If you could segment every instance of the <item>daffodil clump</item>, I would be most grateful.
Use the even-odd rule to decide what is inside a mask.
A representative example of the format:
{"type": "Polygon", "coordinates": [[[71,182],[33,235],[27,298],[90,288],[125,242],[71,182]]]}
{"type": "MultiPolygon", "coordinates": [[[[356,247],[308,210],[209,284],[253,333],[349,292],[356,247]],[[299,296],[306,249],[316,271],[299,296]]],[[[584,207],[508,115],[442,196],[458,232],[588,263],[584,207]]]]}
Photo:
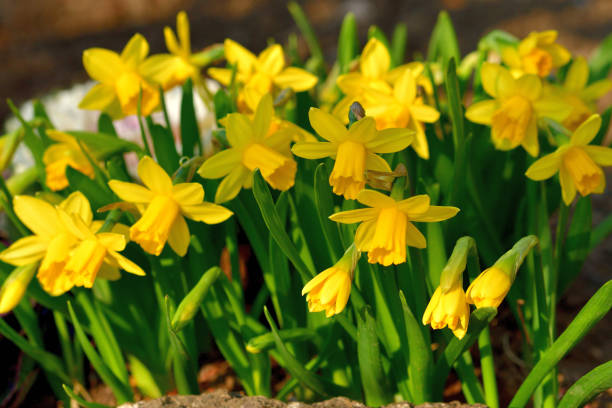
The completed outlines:
{"type": "Polygon", "coordinates": [[[88,390],[94,383],[111,391],[117,406],[138,399],[201,392],[201,362],[222,355],[245,394],[304,399],[345,396],[375,407],[405,401],[415,405],[452,398],[496,408],[532,406],[542,408],[582,406],[610,381],[606,363],[586,374],[560,398],[556,363],[612,306],[612,287],[608,281],[591,298],[562,333],[558,333],[557,304],[579,275],[586,256],[612,232],[611,219],[594,217],[591,195],[606,193],[606,166],[612,166],[612,150],[609,146],[610,108],[602,105],[611,86],[612,42],[606,39],[590,59],[572,54],[556,31],[533,32],[521,40],[497,29],[481,38],[477,50],[462,56],[449,15],[441,12],[425,54],[406,55],[407,26],[399,23],[389,41],[383,29],[371,26],[365,44],[359,42],[356,18],[350,12],[342,22],[335,62],[322,50],[304,11],[295,1],[287,5],[305,39],[295,36],[244,46],[227,37],[222,44],[205,44],[191,33],[187,12],[177,13],[176,27],[163,29],[167,52],[150,55],[147,39],[136,33],[120,52],[91,47],[83,52],[84,69],[94,81],[78,106],[97,115],[97,128],[73,129],[34,101],[32,119],[8,102],[20,125],[0,138],[0,204],[4,226],[0,251],[0,314],[12,314],[9,319],[0,318],[0,335],[21,350],[14,386],[3,402],[18,406],[39,371],[63,406],[102,406],[88,390]],[[512,338],[514,361],[524,361],[518,375],[533,367],[519,387],[507,382],[496,359],[504,338],[512,338]],[[126,122],[137,126],[140,141],[126,140],[126,122]],[[462,397],[443,389],[449,378],[461,385],[462,397]],[[210,120],[206,125],[197,121],[195,108],[203,105],[210,120]],[[167,97],[169,89],[181,92],[180,105],[167,97]],[[22,143],[33,160],[24,162],[22,143]]]}

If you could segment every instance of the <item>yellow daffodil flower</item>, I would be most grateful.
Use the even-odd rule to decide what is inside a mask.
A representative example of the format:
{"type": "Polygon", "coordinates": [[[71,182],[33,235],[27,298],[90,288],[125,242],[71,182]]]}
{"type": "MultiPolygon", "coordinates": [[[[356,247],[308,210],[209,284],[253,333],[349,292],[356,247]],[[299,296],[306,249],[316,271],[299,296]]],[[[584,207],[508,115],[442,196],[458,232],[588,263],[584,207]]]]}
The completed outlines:
{"type": "Polygon", "coordinates": [[[485,91],[495,99],[478,102],[468,108],[465,115],[470,121],[491,126],[491,137],[496,149],[503,150],[510,150],[520,145],[532,156],[537,157],[539,150],[537,119],[541,117],[548,117],[561,122],[569,113],[571,109],[565,102],[558,100],[554,94],[549,94],[543,89],[541,81],[538,76],[526,74],[517,79],[513,78],[509,71],[499,65],[488,63],[483,63],[481,70],[482,83],[485,91]]]}
{"type": "Polygon", "coordinates": [[[493,266],[483,271],[469,286],[466,292],[466,296],[468,303],[475,304],[477,308],[490,307],[497,308],[501,303],[509,291],[516,277],[517,272],[528,253],[538,243],[538,239],[534,236],[527,236],[518,241],[514,246],[497,260],[493,266]]]}
{"type": "Polygon", "coordinates": [[[173,185],[170,177],[152,158],[145,156],[139,162],[137,172],[144,185],[114,180],[109,181],[108,185],[118,197],[126,202],[134,203],[142,214],[139,220],[131,226],[129,232],[131,240],[137,243],[148,253],[159,256],[167,242],[178,256],[185,256],[190,240],[190,232],[184,217],[209,224],[216,224],[224,221],[233,214],[229,209],[213,204],[204,202],[204,188],[198,183],[181,183],[173,185]]]}
{"type": "Polygon", "coordinates": [[[47,134],[49,138],[59,143],[53,144],[46,149],[43,156],[43,163],[45,164],[46,178],[46,185],[53,191],[58,191],[68,187],[68,181],[66,177],[66,167],[71,167],[92,179],[94,178],[94,169],[76,140],[70,135],[66,133],[54,130],[47,130],[47,134]]]}
{"type": "Polygon", "coordinates": [[[177,13],[176,24],[178,38],[169,26],[164,28],[164,34],[166,46],[170,54],[160,54],[154,55],[147,59],[143,64],[141,70],[145,76],[158,83],[166,90],[170,89],[185,82],[190,77],[196,85],[201,82],[200,69],[206,64],[192,54],[190,38],[190,27],[187,15],[184,11],[177,13]]]}
{"type": "Polygon", "coordinates": [[[347,250],[341,259],[333,266],[318,274],[305,285],[302,291],[302,295],[308,294],[306,299],[308,303],[309,312],[313,312],[326,311],[326,317],[330,317],[343,311],[347,303],[350,294],[352,281],[355,267],[360,256],[360,252],[356,249],[353,243],[347,250]]]}
{"type": "Polygon", "coordinates": [[[407,128],[415,132],[415,138],[412,147],[421,158],[429,159],[429,150],[424,128],[424,123],[435,123],[439,117],[439,111],[425,104],[422,97],[418,95],[415,75],[410,69],[406,69],[394,83],[392,92],[388,93],[371,90],[365,90],[365,107],[367,115],[374,117],[376,121],[376,125],[379,130],[391,128],[407,128]]]}
{"type": "MultiPolygon", "coordinates": [[[[238,97],[238,103],[240,111],[254,110],[262,97],[276,89],[290,88],[296,92],[306,91],[314,87],[318,80],[316,76],[300,68],[294,67],[286,67],[284,53],[282,48],[279,44],[270,45],[257,56],[233,40],[226,39],[224,43],[226,61],[236,66],[236,80],[242,87],[238,97]]],[[[227,86],[231,83],[232,70],[221,68],[209,68],[208,74],[223,85],[227,86]]]]}
{"type": "Polygon", "coordinates": [[[430,324],[433,329],[441,329],[448,326],[448,327],[458,339],[462,339],[466,334],[468,326],[470,312],[465,293],[463,289],[461,281],[457,280],[450,289],[444,292],[440,286],[436,289],[424,313],[422,321],[424,325],[430,324]]]}
{"type": "Polygon", "coordinates": [[[568,117],[564,120],[563,125],[567,128],[573,131],[583,122],[596,112],[596,101],[612,89],[612,80],[607,78],[592,83],[588,86],[589,68],[586,59],[580,56],[575,58],[569,68],[562,86],[562,95],[564,99],[572,108],[571,112],[568,117]]]}
{"type": "Polygon", "coordinates": [[[557,31],[553,30],[539,32],[532,32],[524,39],[519,43],[518,47],[507,47],[502,50],[502,59],[505,64],[510,67],[513,76],[518,77],[524,74],[533,74],[541,77],[545,77],[549,75],[553,69],[563,66],[570,60],[571,56],[570,52],[565,48],[555,42],[558,35],[557,31]]]}
{"type": "Polygon", "coordinates": [[[400,264],[406,261],[406,245],[421,248],[426,248],[426,239],[411,222],[434,222],[446,220],[456,215],[459,209],[455,207],[445,206],[430,206],[430,198],[426,195],[420,195],[399,201],[373,190],[362,190],[357,197],[357,201],[369,207],[367,208],[346,211],[334,214],[329,217],[332,221],[349,224],[361,222],[356,232],[355,239],[355,244],[358,250],[368,253],[368,262],[373,263],[379,263],[385,266],[393,264],[400,264]]]}
{"type": "Polygon", "coordinates": [[[527,169],[526,176],[536,181],[548,179],[558,172],[562,191],[563,200],[567,206],[572,202],[576,194],[576,189],[583,197],[593,193],[603,193],[605,186],[605,176],[601,166],[612,166],[612,148],[602,146],[588,145],[597,134],[601,125],[601,118],[598,114],[594,114],[579,126],[572,135],[569,143],[562,145],[554,152],[540,158],[527,169]]]}
{"type": "Polygon", "coordinates": [[[100,269],[104,263],[111,267],[105,269],[108,274],[100,277],[116,278],[118,274],[117,267],[134,274],[145,275],[139,267],[116,252],[123,250],[126,244],[124,235],[117,233],[104,233],[96,234],[87,228],[93,225],[91,209],[87,200],[79,191],[72,194],[56,207],[42,200],[28,196],[15,196],[14,201],[14,210],[18,217],[35,235],[21,238],[0,254],[0,260],[13,265],[22,266],[40,263],[37,276],[43,289],[54,296],[60,295],[75,286],[91,287],[100,269]]]}
{"type": "Polygon", "coordinates": [[[377,132],[374,119],[366,117],[356,122],[348,129],[334,116],[316,108],[311,108],[309,112],[310,123],[313,128],[327,142],[309,142],[297,143],[291,148],[295,155],[309,159],[317,159],[327,157],[336,158],[329,180],[335,194],[342,195],[347,199],[355,199],[360,191],[365,187],[366,179],[365,174],[367,170],[374,170],[384,172],[391,172],[390,168],[386,161],[375,153],[390,153],[399,151],[407,147],[412,141],[411,131],[405,129],[389,129],[377,132]]]}
{"type": "Polygon", "coordinates": [[[147,117],[159,104],[159,90],[147,80],[141,71],[142,66],[149,51],[149,46],[146,40],[140,34],[136,34],[130,40],[120,55],[113,51],[100,48],[90,48],[83,52],[83,64],[90,77],[99,82],[85,96],[78,106],[82,109],[99,110],[106,112],[115,119],[128,115],[136,114],[141,91],[142,89],[141,114],[147,117]]]}
{"type": "Polygon", "coordinates": [[[247,115],[236,113],[229,114],[226,119],[226,136],[231,147],[216,154],[205,161],[197,172],[204,178],[224,178],[219,185],[215,197],[215,202],[220,203],[231,200],[240,192],[241,188],[250,188],[252,184],[252,175],[255,170],[259,169],[263,177],[269,185],[278,190],[287,190],[293,186],[297,169],[297,165],[289,150],[290,140],[286,132],[277,132],[269,134],[271,124],[274,114],[274,109],[271,96],[268,94],[261,99],[252,121],[247,115]]]}

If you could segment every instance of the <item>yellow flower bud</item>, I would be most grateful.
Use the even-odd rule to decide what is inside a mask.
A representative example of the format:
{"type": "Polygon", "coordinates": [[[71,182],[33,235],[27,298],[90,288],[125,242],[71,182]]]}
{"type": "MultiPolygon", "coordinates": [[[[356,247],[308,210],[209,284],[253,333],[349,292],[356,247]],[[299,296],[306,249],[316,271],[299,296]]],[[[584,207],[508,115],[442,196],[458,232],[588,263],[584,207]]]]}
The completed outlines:
{"type": "Polygon", "coordinates": [[[30,282],[33,277],[38,263],[32,263],[32,264],[21,266],[15,269],[4,282],[0,291],[0,314],[8,313],[19,304],[25,293],[30,282]]]}
{"type": "Polygon", "coordinates": [[[461,280],[459,280],[447,291],[443,292],[442,288],[438,287],[434,293],[424,313],[422,321],[424,325],[431,324],[432,329],[441,329],[447,326],[458,339],[462,339],[465,335],[467,331],[470,313],[468,304],[466,300],[466,295],[461,285],[461,280]]]}
{"type": "Polygon", "coordinates": [[[497,308],[508,292],[512,284],[509,272],[494,266],[484,271],[472,282],[467,291],[467,301],[472,304],[475,304],[477,308],[488,307],[493,307],[497,308]]]}

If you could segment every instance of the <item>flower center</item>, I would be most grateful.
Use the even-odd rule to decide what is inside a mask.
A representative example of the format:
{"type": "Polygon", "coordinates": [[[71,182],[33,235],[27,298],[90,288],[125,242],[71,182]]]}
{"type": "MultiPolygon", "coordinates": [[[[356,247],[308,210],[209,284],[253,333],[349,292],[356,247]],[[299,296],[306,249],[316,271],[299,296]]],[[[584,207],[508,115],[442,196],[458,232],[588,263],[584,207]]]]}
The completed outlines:
{"type": "Polygon", "coordinates": [[[150,203],[141,217],[130,229],[130,239],[140,245],[146,252],[156,255],[160,254],[168,238],[171,228],[179,214],[179,206],[172,198],[158,194],[150,203]]]}
{"type": "Polygon", "coordinates": [[[335,194],[342,195],[348,199],[355,199],[360,191],[365,187],[366,151],[365,146],[361,143],[350,141],[345,141],[339,145],[334,166],[331,174],[329,180],[335,194]]]}
{"type": "Polygon", "coordinates": [[[546,51],[539,48],[535,48],[523,57],[523,64],[525,72],[531,74],[535,74],[541,77],[547,76],[551,71],[553,67],[553,63],[552,56],[546,51]]]}
{"type": "Polygon", "coordinates": [[[395,207],[389,207],[381,210],[377,219],[375,230],[368,255],[368,261],[371,263],[379,263],[385,266],[392,264],[399,264],[405,262],[406,258],[406,243],[407,219],[406,215],[395,207]]]}
{"type": "Polygon", "coordinates": [[[502,102],[501,107],[493,114],[492,121],[492,137],[498,148],[505,149],[510,149],[519,145],[525,137],[528,126],[533,114],[531,104],[526,98],[516,95],[502,102]]]}
{"type": "Polygon", "coordinates": [[[571,147],[563,157],[563,164],[570,174],[577,189],[583,197],[595,191],[600,185],[602,181],[603,175],[601,170],[584,150],[579,147],[571,147]]]}
{"type": "Polygon", "coordinates": [[[244,150],[242,158],[243,165],[252,171],[256,169],[259,169],[264,179],[274,188],[283,191],[288,189],[294,185],[295,175],[297,168],[297,164],[292,158],[285,156],[278,152],[270,148],[258,143],[253,143],[244,150]]]}

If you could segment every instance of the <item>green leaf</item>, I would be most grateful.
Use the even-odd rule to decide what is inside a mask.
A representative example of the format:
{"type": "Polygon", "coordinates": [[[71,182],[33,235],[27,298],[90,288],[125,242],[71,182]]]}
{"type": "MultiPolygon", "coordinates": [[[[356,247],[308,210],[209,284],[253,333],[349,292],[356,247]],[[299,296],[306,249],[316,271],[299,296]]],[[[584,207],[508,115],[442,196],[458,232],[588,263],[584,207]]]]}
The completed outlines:
{"type": "Polygon", "coordinates": [[[589,252],[599,245],[606,237],[612,233],[612,214],[610,214],[595,227],[593,229],[591,233],[589,244],[589,252]]]}
{"type": "Polygon", "coordinates": [[[314,182],[314,196],[320,223],[323,231],[323,234],[333,261],[337,261],[343,253],[342,243],[337,223],[330,220],[329,217],[334,211],[332,190],[328,180],[328,173],[325,163],[321,163],[316,167],[314,182]]]}
{"type": "Polygon", "coordinates": [[[390,47],[389,42],[383,31],[377,26],[373,25],[369,27],[368,32],[368,39],[375,38],[385,45],[385,46],[389,51],[390,47]]]}
{"type": "Polygon", "coordinates": [[[607,107],[601,114],[602,124],[597,134],[591,143],[593,145],[602,145],[607,134],[609,129],[612,117],[612,106],[607,107]]]}
{"type": "Polygon", "coordinates": [[[76,336],[85,354],[96,371],[104,383],[110,387],[119,404],[133,400],[133,394],[129,384],[122,383],[113,373],[93,347],[78,320],[70,302],[68,302],[68,311],[73,324],[76,336]]]}
{"type": "Polygon", "coordinates": [[[516,408],[521,408],[527,405],[530,397],[542,381],[568,352],[587,334],[590,329],[606,315],[612,306],[612,279],[603,285],[589,300],[572,321],[566,329],[542,355],[527,377],[521,385],[509,405],[509,407],[516,408]]]}
{"type": "Polygon", "coordinates": [[[82,173],[69,166],[66,169],[66,177],[72,190],[82,192],[90,202],[93,209],[101,208],[103,206],[116,201],[114,194],[110,190],[107,186],[102,186],[98,183],[82,173]]]}
{"type": "Polygon", "coordinates": [[[446,11],[441,11],[439,14],[431,36],[428,51],[427,61],[435,61],[442,62],[444,67],[451,58],[458,62],[460,59],[460,52],[458,43],[454,28],[450,17],[446,11]]]}
{"type": "Polygon", "coordinates": [[[376,331],[376,323],[372,315],[371,307],[365,306],[359,314],[358,323],[358,334],[357,351],[360,371],[366,405],[376,407],[392,402],[392,393],[389,386],[387,375],[383,369],[378,338],[376,331]]]}
{"type": "Polygon", "coordinates": [[[200,136],[194,105],[193,85],[190,78],[183,84],[182,91],[183,91],[182,96],[180,114],[180,123],[182,147],[182,155],[185,156],[190,157],[194,156],[194,147],[197,143],[201,150],[200,136]]]}
{"type": "Polygon", "coordinates": [[[558,405],[558,408],[577,408],[586,406],[587,403],[598,394],[612,387],[612,360],[600,365],[583,376],[578,380],[568,389],[558,405]]]}
{"type": "Polygon", "coordinates": [[[612,34],[609,34],[597,47],[589,61],[590,74],[589,77],[589,82],[592,82],[606,78],[612,67],[612,34]]]}
{"type": "Polygon", "coordinates": [[[65,384],[62,385],[62,386],[67,395],[73,400],[77,402],[80,406],[87,408],[110,408],[110,406],[93,402],[89,402],[85,400],[81,397],[77,395],[71,387],[65,384]]]}
{"type": "Polygon", "coordinates": [[[185,344],[185,339],[183,335],[176,332],[170,320],[171,310],[170,312],[171,304],[167,294],[164,299],[165,303],[164,313],[165,317],[165,324],[169,335],[172,354],[172,360],[174,379],[177,389],[180,394],[193,394],[199,391],[197,380],[197,372],[194,364],[185,344]]]}
{"type": "MultiPolygon", "coordinates": [[[[283,342],[288,343],[286,342],[292,343],[296,342],[313,341],[318,337],[316,332],[308,328],[292,328],[288,329],[279,330],[278,334],[283,342]]],[[[275,346],[275,335],[271,331],[251,338],[247,343],[246,348],[251,353],[259,353],[263,351],[267,351],[275,346]]]]}
{"type": "Polygon", "coordinates": [[[16,116],[23,128],[24,134],[24,142],[34,157],[35,165],[40,183],[44,185],[46,178],[45,166],[42,159],[45,149],[45,145],[41,139],[34,131],[30,124],[24,120],[19,111],[9,98],[7,102],[13,114],[16,116]]]}
{"type": "Polygon", "coordinates": [[[215,266],[203,273],[201,277],[197,283],[184,298],[179,305],[172,319],[171,325],[174,331],[178,332],[193,319],[211,285],[218,279],[222,272],[220,268],[215,266]]]}
{"type": "Polygon", "coordinates": [[[98,132],[104,134],[111,135],[117,137],[117,133],[115,128],[113,122],[112,118],[106,113],[101,113],[98,119],[98,132]]]}
{"type": "Polygon", "coordinates": [[[589,253],[590,247],[590,242],[592,218],[592,209],[590,196],[578,198],[565,241],[565,246],[560,264],[558,288],[559,293],[563,293],[571,284],[580,272],[583,263],[589,253]]]}
{"type": "Polygon", "coordinates": [[[497,30],[493,30],[480,39],[478,46],[479,50],[487,51],[492,50],[501,55],[503,49],[507,47],[513,46],[517,46],[520,40],[506,31],[495,29],[497,30]]]}
{"type": "Polygon", "coordinates": [[[445,83],[449,106],[449,112],[452,125],[452,129],[454,153],[454,167],[452,188],[447,200],[447,204],[458,204],[461,198],[460,195],[464,189],[467,165],[466,158],[466,143],[464,121],[461,99],[461,92],[459,88],[459,82],[456,73],[456,59],[452,56],[448,61],[445,74],[445,83]]]}
{"type": "Polygon", "coordinates": [[[407,46],[407,33],[408,35],[407,25],[403,23],[400,23],[395,26],[395,28],[393,32],[390,50],[391,56],[392,68],[400,65],[404,62],[406,46],[407,46]]]}
{"type": "Polygon", "coordinates": [[[112,134],[81,131],[66,131],[66,133],[85,144],[92,152],[96,158],[100,159],[116,153],[132,151],[138,153],[142,153],[142,148],[136,144],[119,138],[112,134]]]}
{"type": "Polygon", "coordinates": [[[236,111],[232,100],[228,92],[223,89],[219,89],[215,94],[213,98],[215,110],[215,116],[217,121],[218,121],[228,115],[228,114],[236,111]]]}
{"type": "Polygon", "coordinates": [[[350,67],[350,64],[357,55],[358,40],[357,33],[357,26],[355,17],[353,13],[349,12],[345,16],[342,23],[338,40],[337,53],[337,58],[340,74],[344,74],[348,72],[350,67]]]}
{"type": "Polygon", "coordinates": [[[151,118],[147,116],[146,121],[153,144],[156,159],[162,168],[169,174],[173,174],[179,167],[179,157],[171,130],[153,122],[151,118]]]}
{"type": "Polygon", "coordinates": [[[277,212],[268,187],[259,171],[256,171],[254,175],[253,188],[253,192],[263,218],[266,225],[272,236],[285,255],[289,259],[300,274],[304,282],[308,281],[315,275],[314,271],[310,270],[300,257],[297,249],[288,235],[280,220],[279,214],[277,212]]]}
{"type": "Polygon", "coordinates": [[[289,11],[305,40],[311,53],[314,67],[318,73],[323,74],[324,72],[324,55],[316,35],[306,15],[300,5],[295,1],[290,1],[287,6],[289,11]]]}

